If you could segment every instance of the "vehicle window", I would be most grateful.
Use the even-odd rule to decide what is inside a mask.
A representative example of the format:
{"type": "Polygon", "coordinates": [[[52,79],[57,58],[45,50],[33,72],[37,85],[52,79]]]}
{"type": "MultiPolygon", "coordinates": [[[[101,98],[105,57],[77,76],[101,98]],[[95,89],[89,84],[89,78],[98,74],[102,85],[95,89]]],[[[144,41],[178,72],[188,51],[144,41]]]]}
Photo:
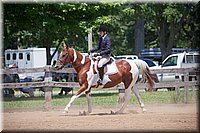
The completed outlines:
{"type": "Polygon", "coordinates": [[[156,66],[153,62],[146,60],[145,62],[147,63],[149,67],[156,66]]]}
{"type": "Polygon", "coordinates": [[[199,61],[200,56],[198,55],[187,55],[186,58],[184,56],[183,63],[200,63],[200,59],[199,61]]]}
{"type": "Polygon", "coordinates": [[[10,54],[7,54],[6,57],[7,60],[10,60],[10,54]]]}
{"type": "Polygon", "coordinates": [[[163,66],[162,64],[163,67],[168,66],[176,66],[177,64],[177,62],[178,56],[173,56],[169,58],[165,61],[167,62],[164,62],[163,66]]]}
{"type": "Polygon", "coordinates": [[[16,53],[13,53],[12,58],[14,60],[16,60],[16,53]]]}
{"type": "Polygon", "coordinates": [[[129,59],[133,59],[130,57],[126,58],[129,59]]]}
{"type": "Polygon", "coordinates": [[[196,63],[200,63],[200,55],[194,55],[194,62],[196,63]]]}
{"type": "Polygon", "coordinates": [[[19,53],[19,59],[23,59],[23,53],[19,53]]]}
{"type": "Polygon", "coordinates": [[[125,57],[117,57],[117,59],[125,59],[125,57]]]}
{"type": "Polygon", "coordinates": [[[28,52],[27,57],[27,61],[30,61],[30,54],[28,52]]]}
{"type": "Polygon", "coordinates": [[[186,55],[186,58],[185,63],[194,63],[193,59],[193,55],[186,55]]]}

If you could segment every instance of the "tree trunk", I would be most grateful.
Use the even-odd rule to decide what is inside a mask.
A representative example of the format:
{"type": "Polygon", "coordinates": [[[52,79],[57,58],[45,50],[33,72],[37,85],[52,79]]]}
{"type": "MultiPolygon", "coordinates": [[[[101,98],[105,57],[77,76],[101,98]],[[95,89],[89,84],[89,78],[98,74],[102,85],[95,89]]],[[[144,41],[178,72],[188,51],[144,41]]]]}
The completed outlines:
{"type": "Polygon", "coordinates": [[[172,49],[174,45],[175,37],[175,31],[176,31],[175,27],[175,23],[173,21],[170,23],[169,32],[169,36],[168,41],[167,52],[169,52],[168,56],[170,54],[171,54],[172,49]]]}
{"type": "Polygon", "coordinates": [[[160,46],[162,58],[163,61],[169,54],[170,56],[172,49],[174,45],[175,33],[175,26],[174,22],[171,22],[169,26],[168,25],[166,20],[164,19],[163,19],[160,24],[160,31],[159,36],[160,42],[160,46]]]}
{"type": "Polygon", "coordinates": [[[136,55],[139,55],[140,51],[144,48],[144,18],[142,17],[140,18],[136,21],[134,34],[135,38],[135,49],[134,50],[136,55]]]}
{"type": "Polygon", "coordinates": [[[47,65],[51,65],[51,56],[50,51],[51,45],[47,45],[46,50],[47,63],[47,65]]]}

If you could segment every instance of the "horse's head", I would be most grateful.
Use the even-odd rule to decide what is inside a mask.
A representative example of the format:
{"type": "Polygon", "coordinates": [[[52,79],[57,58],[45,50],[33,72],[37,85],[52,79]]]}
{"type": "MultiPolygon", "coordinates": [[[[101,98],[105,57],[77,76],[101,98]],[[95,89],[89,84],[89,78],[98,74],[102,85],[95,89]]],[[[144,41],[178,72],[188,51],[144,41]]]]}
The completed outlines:
{"type": "Polygon", "coordinates": [[[69,45],[66,43],[64,43],[63,48],[59,56],[59,58],[55,65],[55,68],[58,70],[63,68],[67,63],[71,62],[70,51],[69,45]]]}

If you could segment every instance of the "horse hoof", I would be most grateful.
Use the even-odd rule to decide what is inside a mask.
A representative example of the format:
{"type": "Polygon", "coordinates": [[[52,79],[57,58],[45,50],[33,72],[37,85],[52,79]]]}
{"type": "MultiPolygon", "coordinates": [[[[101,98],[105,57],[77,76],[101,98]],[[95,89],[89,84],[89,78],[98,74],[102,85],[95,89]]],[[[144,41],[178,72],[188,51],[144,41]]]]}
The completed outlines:
{"type": "Polygon", "coordinates": [[[65,110],[61,113],[67,113],[69,112],[65,110]]]}
{"type": "Polygon", "coordinates": [[[86,111],[83,111],[83,115],[86,115],[87,114],[86,111]]]}
{"type": "Polygon", "coordinates": [[[79,115],[82,115],[81,111],[80,113],[79,111],[79,115]]]}
{"type": "Polygon", "coordinates": [[[142,110],[143,113],[147,112],[147,111],[144,107],[142,110]]]}
{"type": "Polygon", "coordinates": [[[115,112],[111,110],[111,114],[122,114],[122,112],[117,111],[115,112]]]}
{"type": "Polygon", "coordinates": [[[90,110],[87,111],[88,115],[89,114],[93,112],[90,110]]]}
{"type": "Polygon", "coordinates": [[[116,114],[116,113],[111,110],[111,114],[116,114]]]}

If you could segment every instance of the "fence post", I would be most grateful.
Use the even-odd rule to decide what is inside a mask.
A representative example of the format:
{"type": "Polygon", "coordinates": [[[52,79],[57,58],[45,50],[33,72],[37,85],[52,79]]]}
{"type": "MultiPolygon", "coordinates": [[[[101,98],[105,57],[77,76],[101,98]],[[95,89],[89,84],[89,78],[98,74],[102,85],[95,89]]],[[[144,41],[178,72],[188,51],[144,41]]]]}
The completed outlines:
{"type": "MultiPolygon", "coordinates": [[[[187,83],[184,87],[184,103],[188,103],[188,99],[189,93],[188,95],[189,92],[187,83]]],[[[184,74],[184,82],[188,82],[189,80],[189,73],[185,73],[187,74],[184,74]]]]}
{"type": "MultiPolygon", "coordinates": [[[[195,96],[195,90],[196,86],[192,86],[192,100],[196,100],[195,99],[196,94],[195,96]]],[[[192,82],[195,82],[195,78],[196,77],[192,76],[192,82]]]]}
{"type": "MultiPolygon", "coordinates": [[[[52,109],[52,103],[51,105],[52,99],[52,87],[50,86],[46,86],[45,84],[44,91],[45,98],[44,109],[47,110],[52,109]]],[[[50,71],[50,69],[49,69],[45,72],[45,76],[44,81],[47,82],[51,82],[52,80],[52,75],[50,71]]]]}
{"type": "Polygon", "coordinates": [[[177,104],[179,100],[180,88],[179,83],[181,79],[180,80],[179,75],[176,75],[175,78],[175,85],[176,83],[175,92],[175,101],[177,104]]]}

